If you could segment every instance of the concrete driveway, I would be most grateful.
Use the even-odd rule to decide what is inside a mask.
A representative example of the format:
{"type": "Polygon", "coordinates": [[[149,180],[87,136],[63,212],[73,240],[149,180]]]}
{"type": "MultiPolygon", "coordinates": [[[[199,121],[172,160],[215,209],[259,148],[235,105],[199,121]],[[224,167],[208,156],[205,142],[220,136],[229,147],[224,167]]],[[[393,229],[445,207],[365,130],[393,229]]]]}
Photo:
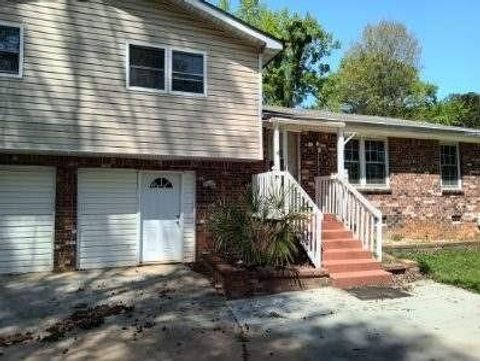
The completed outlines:
{"type": "Polygon", "coordinates": [[[391,361],[430,360],[467,361],[480,360],[480,296],[463,290],[426,281],[414,284],[410,297],[396,299],[363,301],[346,292],[330,288],[234,301],[226,301],[215,293],[207,279],[181,266],[157,266],[138,268],[84,272],[56,275],[27,275],[0,278],[0,337],[17,332],[32,332],[31,339],[19,344],[0,348],[0,360],[196,360],[240,360],[386,360],[391,361]],[[112,306],[108,310],[124,307],[122,312],[105,315],[101,322],[78,322],[78,312],[82,315],[98,305],[112,306]],[[52,335],[51,330],[66,324],[62,332],[52,335]]]}

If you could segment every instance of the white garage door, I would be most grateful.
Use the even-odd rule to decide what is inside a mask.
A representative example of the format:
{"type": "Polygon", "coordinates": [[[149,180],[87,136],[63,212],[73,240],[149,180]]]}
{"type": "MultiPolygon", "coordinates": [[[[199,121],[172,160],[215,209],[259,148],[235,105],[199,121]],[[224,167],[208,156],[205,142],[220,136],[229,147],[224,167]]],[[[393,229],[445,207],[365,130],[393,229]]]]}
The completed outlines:
{"type": "Polygon", "coordinates": [[[195,174],[191,172],[178,173],[146,172],[139,172],[135,170],[81,169],[78,174],[78,268],[83,269],[111,267],[133,266],[141,263],[178,261],[193,262],[195,257],[195,174]],[[166,203],[175,203],[175,207],[166,207],[166,203]]]}
{"type": "Polygon", "coordinates": [[[13,167],[0,167],[0,273],[18,273],[51,271],[53,267],[53,254],[55,211],[55,170],[51,168],[13,167]]]}
{"type": "Polygon", "coordinates": [[[78,198],[79,264],[80,269],[129,266],[136,265],[138,261],[138,196],[137,187],[138,172],[129,170],[95,170],[81,169],[78,175],[78,198]]]}

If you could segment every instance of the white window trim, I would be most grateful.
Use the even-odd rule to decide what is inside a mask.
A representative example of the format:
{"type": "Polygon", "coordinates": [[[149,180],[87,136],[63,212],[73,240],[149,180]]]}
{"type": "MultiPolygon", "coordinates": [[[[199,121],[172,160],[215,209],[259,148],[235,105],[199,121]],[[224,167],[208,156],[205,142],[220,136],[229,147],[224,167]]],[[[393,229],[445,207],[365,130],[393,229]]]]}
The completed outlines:
{"type": "Polygon", "coordinates": [[[462,189],[462,178],[460,160],[460,150],[459,143],[457,142],[440,142],[439,146],[440,160],[439,158],[440,170],[440,180],[441,190],[444,191],[461,191],[462,189]],[[456,148],[457,168],[458,182],[457,186],[451,187],[453,186],[444,186],[443,183],[442,169],[441,148],[443,146],[453,146],[456,148]]]}
{"type": "Polygon", "coordinates": [[[351,139],[359,141],[359,152],[360,174],[360,184],[351,184],[355,187],[360,190],[390,190],[389,158],[389,147],[388,138],[364,137],[355,137],[351,139]],[[385,155],[385,183],[381,184],[367,184],[366,179],[366,170],[365,147],[365,141],[380,141],[384,143],[385,155]]]}
{"type": "Polygon", "coordinates": [[[156,93],[167,93],[168,89],[168,82],[167,78],[168,72],[168,47],[161,44],[157,44],[140,42],[127,42],[126,49],[126,85],[128,90],[149,92],[156,93]],[[160,50],[164,50],[164,89],[160,89],[150,88],[138,86],[130,86],[130,46],[135,46],[148,47],[160,50]]]}
{"type": "Polygon", "coordinates": [[[128,41],[126,44],[126,59],[125,63],[126,79],[126,86],[127,90],[134,91],[148,92],[160,94],[168,94],[189,97],[207,97],[208,93],[207,70],[207,52],[189,48],[174,47],[156,43],[134,42],[128,41]],[[147,47],[164,50],[165,54],[165,64],[164,89],[158,89],[135,86],[130,86],[130,45],[147,47]],[[202,55],[204,63],[204,71],[203,75],[204,79],[204,92],[202,93],[185,92],[172,90],[172,72],[173,68],[172,64],[173,60],[173,51],[185,52],[188,53],[202,55]]]}
{"type": "Polygon", "coordinates": [[[19,58],[19,70],[18,74],[9,74],[0,72],[0,77],[8,78],[19,79],[23,78],[24,58],[24,24],[20,23],[11,22],[3,21],[0,20],[0,25],[5,26],[11,27],[15,27],[20,29],[20,35],[19,58]]]}
{"type": "Polygon", "coordinates": [[[204,51],[197,50],[189,48],[170,47],[169,52],[169,59],[168,88],[170,93],[173,94],[185,96],[200,97],[207,97],[207,53],[204,51]],[[172,90],[173,74],[173,51],[183,52],[198,55],[202,55],[203,59],[203,81],[204,89],[203,93],[186,92],[180,91],[176,91],[172,90]]]}

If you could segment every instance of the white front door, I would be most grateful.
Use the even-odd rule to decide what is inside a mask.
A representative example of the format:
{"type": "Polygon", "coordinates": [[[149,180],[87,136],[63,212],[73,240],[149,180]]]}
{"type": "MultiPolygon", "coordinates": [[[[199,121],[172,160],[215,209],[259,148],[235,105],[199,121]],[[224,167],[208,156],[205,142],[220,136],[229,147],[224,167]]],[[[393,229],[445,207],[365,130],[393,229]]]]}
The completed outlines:
{"type": "Polygon", "coordinates": [[[181,185],[182,175],[173,173],[143,172],[141,178],[141,198],[140,202],[142,242],[142,262],[146,263],[151,262],[182,262],[183,256],[183,230],[181,206],[181,185]]]}

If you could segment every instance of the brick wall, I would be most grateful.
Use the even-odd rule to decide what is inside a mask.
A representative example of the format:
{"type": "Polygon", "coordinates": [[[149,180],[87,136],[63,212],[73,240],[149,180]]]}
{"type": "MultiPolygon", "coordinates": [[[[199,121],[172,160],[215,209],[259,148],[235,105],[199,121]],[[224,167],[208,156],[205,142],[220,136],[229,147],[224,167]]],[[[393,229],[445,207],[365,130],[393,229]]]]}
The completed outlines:
{"type": "Polygon", "coordinates": [[[209,209],[219,198],[235,196],[247,188],[251,181],[251,176],[256,173],[260,173],[266,170],[266,162],[196,161],[185,160],[175,161],[141,160],[135,159],[113,158],[62,157],[52,156],[24,155],[16,155],[0,154],[0,165],[25,165],[48,166],[56,167],[57,188],[56,193],[55,244],[54,264],[55,270],[59,272],[73,270],[76,262],[77,172],[78,168],[122,168],[144,170],[172,170],[195,171],[197,182],[196,188],[197,200],[197,253],[209,247],[205,230],[205,223],[209,209]]]}
{"type": "MultiPolygon", "coordinates": [[[[442,192],[440,185],[440,158],[438,141],[397,138],[389,138],[390,192],[370,192],[365,194],[384,214],[386,226],[386,236],[390,238],[410,238],[426,240],[453,239],[473,239],[479,237],[476,221],[480,214],[480,145],[460,144],[462,184],[462,193],[442,192]],[[454,219],[460,216],[460,221],[454,219]]],[[[315,194],[314,177],[321,175],[336,173],[336,134],[308,132],[301,135],[302,184],[313,198],[315,194]]]]}

